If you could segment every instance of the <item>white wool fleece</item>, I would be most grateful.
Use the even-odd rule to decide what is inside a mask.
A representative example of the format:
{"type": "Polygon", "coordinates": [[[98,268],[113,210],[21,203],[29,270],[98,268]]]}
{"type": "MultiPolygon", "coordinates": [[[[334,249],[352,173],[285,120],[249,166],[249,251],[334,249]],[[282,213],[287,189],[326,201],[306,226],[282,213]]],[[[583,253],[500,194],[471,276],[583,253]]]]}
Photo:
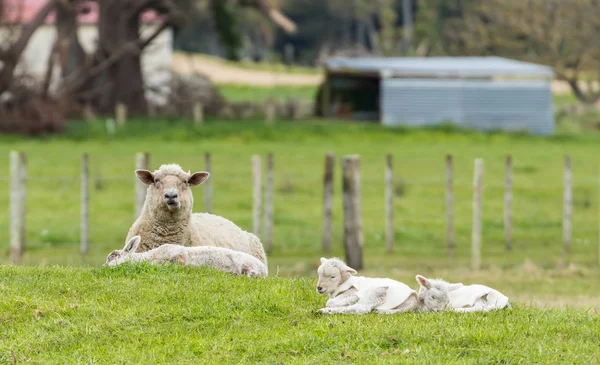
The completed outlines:
{"type": "Polygon", "coordinates": [[[207,172],[196,172],[192,174],[183,171],[178,164],[167,164],[152,172],[145,170],[135,170],[139,180],[148,185],[146,196],[141,215],[132,225],[127,235],[125,243],[135,236],[141,236],[141,242],[137,251],[142,252],[150,250],[166,243],[176,244],[186,246],[212,246],[229,248],[252,255],[267,266],[267,258],[262,244],[259,238],[253,234],[245,231],[229,220],[219,216],[207,213],[192,213],[194,198],[190,187],[199,185],[210,176],[207,172]]]}

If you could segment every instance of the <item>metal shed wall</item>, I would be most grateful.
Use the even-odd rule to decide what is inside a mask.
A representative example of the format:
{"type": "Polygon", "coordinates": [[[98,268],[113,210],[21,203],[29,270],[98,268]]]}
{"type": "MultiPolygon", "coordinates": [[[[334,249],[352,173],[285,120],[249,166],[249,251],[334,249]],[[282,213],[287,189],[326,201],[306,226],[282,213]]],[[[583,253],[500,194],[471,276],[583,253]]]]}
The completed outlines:
{"type": "Polygon", "coordinates": [[[398,79],[391,78],[381,80],[381,109],[382,125],[393,125],[425,126],[449,122],[462,126],[485,130],[526,130],[537,134],[548,135],[554,132],[554,124],[551,85],[545,81],[501,81],[479,80],[409,79],[398,79]]]}

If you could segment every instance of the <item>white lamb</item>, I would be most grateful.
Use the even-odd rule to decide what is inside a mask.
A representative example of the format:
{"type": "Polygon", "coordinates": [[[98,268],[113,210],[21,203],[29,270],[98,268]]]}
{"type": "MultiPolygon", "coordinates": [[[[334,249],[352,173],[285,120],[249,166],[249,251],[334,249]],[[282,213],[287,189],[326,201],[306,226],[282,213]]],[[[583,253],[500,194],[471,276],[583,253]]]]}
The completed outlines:
{"type": "Polygon", "coordinates": [[[146,170],[136,170],[135,172],[139,180],[148,185],[146,196],[141,215],[133,224],[128,233],[125,243],[135,236],[142,236],[137,252],[142,252],[150,250],[168,242],[185,246],[208,246],[223,247],[249,254],[255,257],[267,266],[267,259],[263,246],[258,237],[251,233],[243,230],[232,222],[222,217],[206,213],[192,213],[194,199],[190,187],[200,185],[209,177],[209,173],[200,171],[192,174],[183,171],[179,165],[175,164],[161,165],[159,169],[153,172],[146,170]]]}
{"type": "Polygon", "coordinates": [[[418,295],[424,306],[430,310],[443,310],[447,309],[459,312],[488,311],[506,308],[511,308],[508,297],[496,290],[486,286],[477,284],[471,285],[464,285],[461,283],[449,283],[441,279],[430,279],[417,274],[416,279],[420,286],[418,295]],[[446,295],[447,294],[449,301],[448,305],[441,304],[440,298],[446,295]]]}
{"type": "Polygon", "coordinates": [[[328,259],[320,258],[321,264],[318,269],[318,281],[316,289],[318,294],[328,294],[329,298],[325,308],[318,309],[318,313],[329,314],[365,314],[373,311],[383,314],[390,314],[414,310],[418,310],[417,292],[405,284],[388,278],[370,278],[354,275],[358,273],[339,259],[335,258],[328,259]]]}
{"type": "Polygon", "coordinates": [[[116,250],[110,253],[107,257],[105,265],[110,266],[117,266],[127,262],[139,262],[146,261],[155,264],[160,264],[168,262],[194,266],[210,266],[222,271],[238,275],[242,275],[258,277],[266,277],[268,274],[267,267],[258,259],[248,254],[242,252],[220,247],[209,246],[187,247],[179,245],[169,244],[164,244],[154,249],[140,253],[135,253],[140,243],[140,236],[134,236],[127,243],[122,250],[116,250]]]}

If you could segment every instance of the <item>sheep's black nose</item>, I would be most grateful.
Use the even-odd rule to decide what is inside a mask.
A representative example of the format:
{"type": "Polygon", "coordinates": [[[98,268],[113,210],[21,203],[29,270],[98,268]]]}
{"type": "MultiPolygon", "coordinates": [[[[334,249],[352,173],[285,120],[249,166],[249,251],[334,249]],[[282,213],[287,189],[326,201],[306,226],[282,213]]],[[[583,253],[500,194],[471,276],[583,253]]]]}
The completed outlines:
{"type": "Polygon", "coordinates": [[[168,192],[164,194],[164,198],[167,199],[176,199],[178,197],[178,193],[176,192],[168,192]]]}
{"type": "Polygon", "coordinates": [[[318,292],[319,291],[322,291],[322,287],[318,286],[320,287],[317,287],[318,292]]]}

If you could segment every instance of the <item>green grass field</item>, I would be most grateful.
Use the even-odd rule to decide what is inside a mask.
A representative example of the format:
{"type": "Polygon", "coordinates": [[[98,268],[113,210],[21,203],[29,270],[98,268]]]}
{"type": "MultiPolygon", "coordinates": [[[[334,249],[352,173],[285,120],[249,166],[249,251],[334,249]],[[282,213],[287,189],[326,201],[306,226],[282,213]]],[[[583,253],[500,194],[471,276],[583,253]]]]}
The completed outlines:
{"type": "MultiPolygon", "coordinates": [[[[437,364],[594,364],[599,358],[600,269],[598,265],[599,187],[598,134],[560,134],[545,138],[522,134],[480,133],[444,127],[429,130],[389,129],[376,125],[329,122],[280,122],[269,128],[261,122],[209,121],[203,126],[163,121],[133,121],[109,136],[103,122],[71,124],[63,136],[30,139],[0,135],[0,226],[9,226],[9,151],[24,150],[28,155],[27,240],[24,267],[0,265],[0,363],[71,364],[147,364],[151,363],[204,364],[384,364],[388,363],[437,364]],[[139,265],[112,269],[100,267],[109,251],[121,247],[133,219],[135,152],[151,152],[151,167],[175,161],[191,171],[204,169],[203,153],[212,152],[213,212],[231,219],[246,230],[252,227],[251,155],[275,153],[275,201],[274,248],[269,257],[270,278],[262,279],[236,277],[205,268],[139,265]],[[416,288],[415,273],[467,283],[485,283],[508,295],[515,308],[492,313],[410,313],[393,316],[320,316],[315,313],[327,301],[314,291],[319,256],[343,256],[342,241],[343,230],[339,157],[355,153],[360,154],[365,257],[365,268],[359,274],[392,277],[416,288]],[[470,271],[473,159],[484,158],[483,269],[470,271]],[[333,253],[325,254],[321,251],[323,157],[329,151],[336,153],[333,253]],[[82,259],[78,254],[80,202],[80,162],[82,153],[90,153],[90,254],[82,259]],[[394,154],[395,192],[395,253],[384,253],[384,163],[386,153],[394,154]],[[562,254],[563,155],[572,156],[574,197],[572,254],[562,254]],[[445,154],[454,154],[456,258],[446,258],[445,183],[445,154]],[[504,156],[509,153],[514,156],[513,250],[505,251],[503,220],[504,156]]],[[[0,242],[6,242],[0,263],[9,263],[8,229],[0,230],[0,242]]],[[[203,211],[203,186],[195,188],[195,211],[203,211]]]]}
{"type": "Polygon", "coordinates": [[[260,279],[236,277],[209,269],[186,268],[167,265],[160,267],[142,265],[116,268],[28,268],[0,267],[0,324],[0,362],[10,364],[159,364],[399,364],[595,364],[599,357],[600,318],[596,313],[577,310],[540,309],[518,304],[513,309],[488,313],[408,313],[391,316],[322,316],[315,313],[327,300],[315,293],[313,280],[275,277],[260,279]]]}
{"type": "MultiPolygon", "coordinates": [[[[29,173],[27,197],[27,250],[23,259],[26,265],[100,265],[111,250],[122,247],[126,233],[133,221],[135,152],[150,151],[152,169],[163,163],[176,162],[191,170],[203,170],[203,152],[212,152],[213,212],[230,219],[245,229],[251,229],[252,192],[251,155],[273,152],[275,156],[275,200],[274,247],[269,257],[270,270],[286,277],[314,275],[321,251],[323,157],[329,150],[336,153],[333,250],[328,256],[343,256],[342,243],[343,230],[339,158],[346,154],[360,154],[365,255],[365,274],[396,275],[410,281],[417,272],[427,275],[444,276],[451,280],[487,280],[512,295],[528,301],[528,287],[506,279],[507,275],[521,276],[533,267],[540,277],[540,292],[550,305],[571,305],[600,308],[598,273],[598,239],[599,163],[597,157],[598,135],[558,135],[547,138],[516,134],[484,134],[443,127],[431,130],[386,129],[376,125],[327,122],[281,122],[271,128],[257,122],[208,121],[202,128],[181,123],[133,121],[112,136],[107,135],[103,123],[75,124],[61,137],[30,139],[2,136],[0,146],[0,224],[9,227],[9,151],[16,149],[27,152],[29,173]],[[469,272],[472,216],[472,198],[473,160],[476,156],[485,160],[483,219],[483,275],[469,272]],[[80,159],[84,152],[90,153],[91,190],[90,203],[90,254],[83,260],[78,253],[80,226],[80,159]],[[395,253],[388,256],[384,250],[384,162],[386,153],[394,154],[395,180],[395,253]],[[574,199],[572,254],[563,256],[562,227],[563,195],[563,156],[572,155],[574,199]],[[446,256],[445,156],[448,152],[454,154],[456,256],[452,261],[446,256]],[[505,252],[503,219],[504,157],[508,152],[514,156],[513,251],[505,252]],[[556,286],[553,271],[561,269],[566,271],[565,288],[556,286]],[[578,285],[570,285],[570,278],[578,278],[578,285]]],[[[0,230],[0,242],[6,242],[1,262],[9,262],[8,229],[0,230]]],[[[195,211],[203,211],[203,187],[195,190],[195,211]]]]}

